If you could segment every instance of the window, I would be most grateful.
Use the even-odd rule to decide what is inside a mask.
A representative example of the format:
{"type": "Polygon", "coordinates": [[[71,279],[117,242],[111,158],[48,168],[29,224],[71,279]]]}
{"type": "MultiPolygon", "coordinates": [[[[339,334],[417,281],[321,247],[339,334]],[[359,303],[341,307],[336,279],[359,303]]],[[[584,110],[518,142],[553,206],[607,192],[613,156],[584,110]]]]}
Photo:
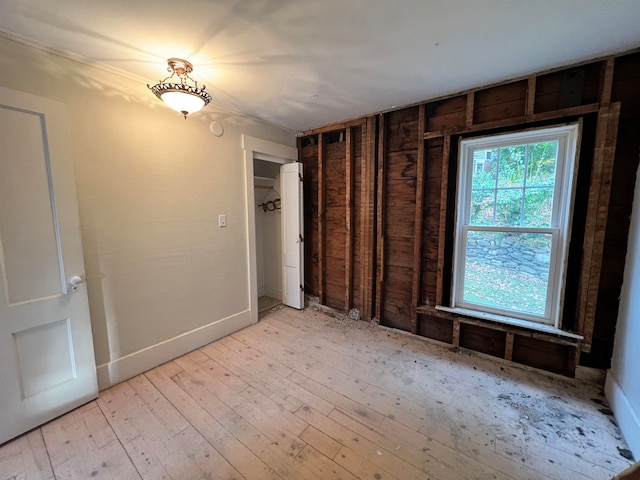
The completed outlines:
{"type": "Polygon", "coordinates": [[[578,124],[460,141],[455,252],[452,298],[452,307],[551,325],[558,327],[561,308],[562,289],[569,238],[569,218],[572,196],[578,124]]]}

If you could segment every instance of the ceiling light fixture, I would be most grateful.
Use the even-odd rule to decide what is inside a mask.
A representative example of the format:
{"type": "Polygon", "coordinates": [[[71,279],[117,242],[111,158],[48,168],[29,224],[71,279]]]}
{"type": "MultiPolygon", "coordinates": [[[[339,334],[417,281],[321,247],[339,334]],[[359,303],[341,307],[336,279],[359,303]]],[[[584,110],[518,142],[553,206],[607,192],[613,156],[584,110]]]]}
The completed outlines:
{"type": "Polygon", "coordinates": [[[186,120],[188,114],[195,113],[209,103],[212,99],[211,95],[205,91],[206,85],[199,88],[197,82],[188,75],[193,71],[193,65],[188,61],[178,58],[171,58],[167,60],[168,66],[167,71],[172,74],[161,81],[157,84],[153,86],[147,85],[150,90],[170,107],[183,115],[186,120]],[[166,82],[175,77],[176,75],[179,83],[166,82]]]}

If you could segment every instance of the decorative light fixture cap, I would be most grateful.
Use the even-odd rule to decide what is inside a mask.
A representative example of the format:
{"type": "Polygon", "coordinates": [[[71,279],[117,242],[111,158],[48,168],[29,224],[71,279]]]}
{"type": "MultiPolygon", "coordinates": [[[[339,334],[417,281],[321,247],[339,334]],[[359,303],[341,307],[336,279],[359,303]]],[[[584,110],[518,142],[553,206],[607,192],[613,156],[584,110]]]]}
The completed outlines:
{"type": "Polygon", "coordinates": [[[150,90],[159,98],[165,102],[168,106],[182,114],[186,120],[187,115],[198,111],[212,101],[211,94],[205,91],[206,86],[198,87],[197,81],[193,80],[189,75],[193,70],[193,65],[189,62],[183,59],[177,58],[171,58],[167,60],[168,66],[167,71],[172,74],[153,86],[147,85],[150,90]],[[179,83],[167,81],[177,76],[179,83]]]}

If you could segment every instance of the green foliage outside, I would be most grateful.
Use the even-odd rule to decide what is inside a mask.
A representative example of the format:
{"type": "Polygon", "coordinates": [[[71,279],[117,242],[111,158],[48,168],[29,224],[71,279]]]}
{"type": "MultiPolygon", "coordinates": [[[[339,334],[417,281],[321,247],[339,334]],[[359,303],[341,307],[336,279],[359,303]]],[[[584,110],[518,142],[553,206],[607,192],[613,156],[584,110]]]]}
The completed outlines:
{"type": "Polygon", "coordinates": [[[516,226],[529,227],[550,227],[556,168],[558,141],[533,144],[520,145],[475,152],[474,168],[472,179],[472,193],[470,219],[470,225],[516,226]]]}

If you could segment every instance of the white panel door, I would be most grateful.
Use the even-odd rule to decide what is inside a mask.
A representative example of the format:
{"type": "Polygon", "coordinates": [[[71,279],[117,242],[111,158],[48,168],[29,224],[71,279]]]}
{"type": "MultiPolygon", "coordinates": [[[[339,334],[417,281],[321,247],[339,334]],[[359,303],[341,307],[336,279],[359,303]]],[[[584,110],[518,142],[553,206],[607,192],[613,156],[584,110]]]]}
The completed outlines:
{"type": "Polygon", "coordinates": [[[281,179],[282,238],[283,252],[283,304],[299,309],[304,308],[304,275],[303,220],[303,202],[302,163],[288,163],[280,167],[281,179]]]}
{"type": "Polygon", "coordinates": [[[38,97],[0,88],[0,444],[10,439],[97,397],[96,371],[86,289],[73,165],[69,140],[68,121],[64,105],[38,97]]]}

